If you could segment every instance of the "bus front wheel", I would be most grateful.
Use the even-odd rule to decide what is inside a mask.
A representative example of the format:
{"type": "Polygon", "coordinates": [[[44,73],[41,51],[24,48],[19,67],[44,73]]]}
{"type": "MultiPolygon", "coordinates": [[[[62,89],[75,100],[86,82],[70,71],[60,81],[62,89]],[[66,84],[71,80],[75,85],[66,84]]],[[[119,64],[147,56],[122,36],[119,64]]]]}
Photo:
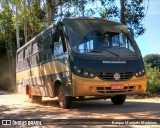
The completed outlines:
{"type": "Polygon", "coordinates": [[[64,90],[62,86],[59,86],[58,94],[58,98],[60,107],[65,108],[66,109],[71,107],[72,97],[68,96],[65,96],[64,94],[64,90]]]}
{"type": "Polygon", "coordinates": [[[114,105],[121,105],[125,102],[126,98],[126,95],[118,95],[111,97],[111,100],[114,105]]]}

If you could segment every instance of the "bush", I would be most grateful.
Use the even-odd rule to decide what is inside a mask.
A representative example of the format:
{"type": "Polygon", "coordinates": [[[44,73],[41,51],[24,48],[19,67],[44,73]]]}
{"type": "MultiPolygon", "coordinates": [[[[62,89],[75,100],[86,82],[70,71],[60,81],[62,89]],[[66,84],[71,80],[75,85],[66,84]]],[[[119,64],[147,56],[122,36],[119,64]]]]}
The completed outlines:
{"type": "Polygon", "coordinates": [[[152,64],[145,64],[146,73],[147,77],[147,91],[152,93],[156,93],[160,94],[160,72],[158,68],[156,67],[152,68],[151,65],[152,64]]]}
{"type": "Polygon", "coordinates": [[[151,64],[152,69],[154,67],[158,67],[160,70],[160,54],[149,54],[144,57],[144,62],[148,64],[151,64]]]}

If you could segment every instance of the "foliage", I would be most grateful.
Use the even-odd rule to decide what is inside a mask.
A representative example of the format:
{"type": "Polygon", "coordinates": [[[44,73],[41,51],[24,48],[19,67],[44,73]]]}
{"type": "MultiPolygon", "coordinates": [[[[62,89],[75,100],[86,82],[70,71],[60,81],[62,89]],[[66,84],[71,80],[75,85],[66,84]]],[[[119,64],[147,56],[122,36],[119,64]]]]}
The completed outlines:
{"type": "Polygon", "coordinates": [[[129,2],[130,1],[125,1],[125,10],[126,8],[125,12],[126,22],[128,26],[134,30],[135,30],[134,33],[136,36],[144,34],[145,30],[144,26],[141,23],[141,22],[143,19],[145,15],[144,12],[145,14],[144,10],[144,6],[141,4],[143,4],[143,0],[132,0],[129,2]]]}
{"type": "MultiPolygon", "coordinates": [[[[143,35],[145,31],[143,24],[141,24],[141,22],[145,16],[145,9],[143,5],[143,0],[124,0],[124,10],[125,20],[124,18],[125,23],[124,24],[126,25],[133,30],[134,30],[134,34],[136,38],[137,37],[140,35],[143,35]]],[[[119,5],[116,4],[115,0],[100,0],[101,2],[102,8],[100,8],[100,16],[104,18],[113,19],[121,19],[122,17],[121,13],[122,9],[122,7],[119,8],[119,5]]],[[[119,0],[119,3],[123,1],[119,0]]]]}
{"type": "Polygon", "coordinates": [[[100,15],[102,18],[115,19],[118,17],[119,17],[120,13],[119,15],[120,12],[118,7],[115,3],[115,0],[106,0],[108,1],[104,0],[100,0],[100,2],[102,6],[102,7],[99,8],[99,11],[100,15]]]}
{"type": "Polygon", "coordinates": [[[146,69],[147,79],[147,91],[151,92],[152,93],[160,93],[160,55],[158,54],[148,54],[150,55],[146,55],[144,58],[145,65],[146,69]]]}
{"type": "MultiPolygon", "coordinates": [[[[44,11],[40,6],[41,6],[40,3],[36,0],[34,1],[30,1],[30,3],[25,3],[27,4],[26,7],[26,14],[27,30],[27,40],[30,40],[31,39],[41,31],[45,28],[44,20],[45,16],[45,12],[44,11]]],[[[21,47],[24,43],[24,33],[23,35],[24,31],[24,14],[23,3],[15,3],[15,6],[17,6],[19,11],[19,23],[20,35],[20,39],[21,47]]],[[[14,26],[16,26],[16,25],[15,21],[16,17],[15,15],[13,16],[14,26]]]]}
{"type": "Polygon", "coordinates": [[[156,67],[152,68],[151,65],[152,64],[145,64],[147,79],[147,91],[148,91],[152,93],[160,93],[160,70],[157,68],[156,67]]]}
{"type": "Polygon", "coordinates": [[[93,6],[96,6],[95,1],[96,0],[59,0],[57,5],[58,7],[58,8],[55,18],[56,19],[68,17],[82,17],[93,16],[93,13],[94,15],[96,11],[96,7],[93,6]]]}
{"type": "MultiPolygon", "coordinates": [[[[28,41],[41,31],[52,22],[48,21],[49,20],[54,20],[54,19],[58,20],[67,17],[88,16],[92,16],[96,13],[99,12],[101,17],[111,19],[119,19],[120,17],[120,10],[121,10],[115,1],[117,0],[26,0],[28,1],[23,0],[1,0],[2,5],[1,6],[2,10],[0,13],[0,17],[4,17],[0,19],[0,29],[6,31],[6,28],[2,27],[6,25],[6,21],[5,17],[3,13],[7,11],[5,5],[6,1],[8,1],[9,6],[8,11],[10,11],[11,15],[13,15],[9,18],[7,19],[12,21],[10,21],[12,26],[11,27],[13,34],[13,36],[17,34],[15,33],[16,23],[16,17],[15,12],[16,14],[15,7],[19,8],[18,9],[19,24],[20,36],[20,41],[21,47],[24,43],[24,3],[25,1],[26,5],[26,10],[27,32],[27,39],[28,41]]],[[[143,0],[131,0],[129,1],[125,0],[125,11],[126,21],[128,26],[135,30],[136,37],[138,35],[139,35],[143,34],[145,29],[144,29],[142,24],[140,24],[140,22],[144,17],[144,8],[142,5],[143,0]]]]}
{"type": "Polygon", "coordinates": [[[151,67],[158,67],[160,70],[160,54],[148,54],[150,55],[146,55],[144,58],[144,62],[148,64],[151,64],[151,67]]]}
{"type": "Polygon", "coordinates": [[[0,58],[6,54],[6,43],[2,40],[0,40],[0,58]]]}

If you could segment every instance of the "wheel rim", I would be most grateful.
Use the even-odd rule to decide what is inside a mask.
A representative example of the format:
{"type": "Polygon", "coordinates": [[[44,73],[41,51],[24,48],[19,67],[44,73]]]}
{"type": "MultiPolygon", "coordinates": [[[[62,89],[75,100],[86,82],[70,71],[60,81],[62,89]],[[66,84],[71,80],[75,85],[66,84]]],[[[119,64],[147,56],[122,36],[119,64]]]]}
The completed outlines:
{"type": "Polygon", "coordinates": [[[62,88],[60,86],[59,92],[59,96],[58,97],[60,106],[63,107],[64,105],[64,92],[62,88]]]}

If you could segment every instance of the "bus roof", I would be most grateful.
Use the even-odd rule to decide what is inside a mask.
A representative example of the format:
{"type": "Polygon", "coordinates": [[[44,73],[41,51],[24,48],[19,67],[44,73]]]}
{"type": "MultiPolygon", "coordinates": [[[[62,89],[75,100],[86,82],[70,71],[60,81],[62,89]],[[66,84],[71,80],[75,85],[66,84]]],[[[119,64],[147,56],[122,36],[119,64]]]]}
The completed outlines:
{"type": "MultiPolygon", "coordinates": [[[[68,18],[64,18],[62,21],[62,22],[66,23],[64,22],[75,20],[92,20],[101,21],[108,22],[108,24],[113,25],[124,25],[122,23],[115,21],[107,19],[102,18],[90,17],[72,17],[68,18]]],[[[33,38],[21,47],[16,51],[19,52],[20,51],[32,42],[37,38],[42,35],[44,34],[54,26],[58,24],[60,22],[58,21],[55,22],[48,27],[33,38]]]]}
{"type": "Polygon", "coordinates": [[[93,20],[102,21],[109,22],[107,23],[114,25],[112,24],[119,25],[123,25],[123,24],[117,21],[107,19],[103,18],[91,17],[68,17],[70,18],[66,18],[62,21],[66,22],[64,21],[69,20],[93,20]]]}

